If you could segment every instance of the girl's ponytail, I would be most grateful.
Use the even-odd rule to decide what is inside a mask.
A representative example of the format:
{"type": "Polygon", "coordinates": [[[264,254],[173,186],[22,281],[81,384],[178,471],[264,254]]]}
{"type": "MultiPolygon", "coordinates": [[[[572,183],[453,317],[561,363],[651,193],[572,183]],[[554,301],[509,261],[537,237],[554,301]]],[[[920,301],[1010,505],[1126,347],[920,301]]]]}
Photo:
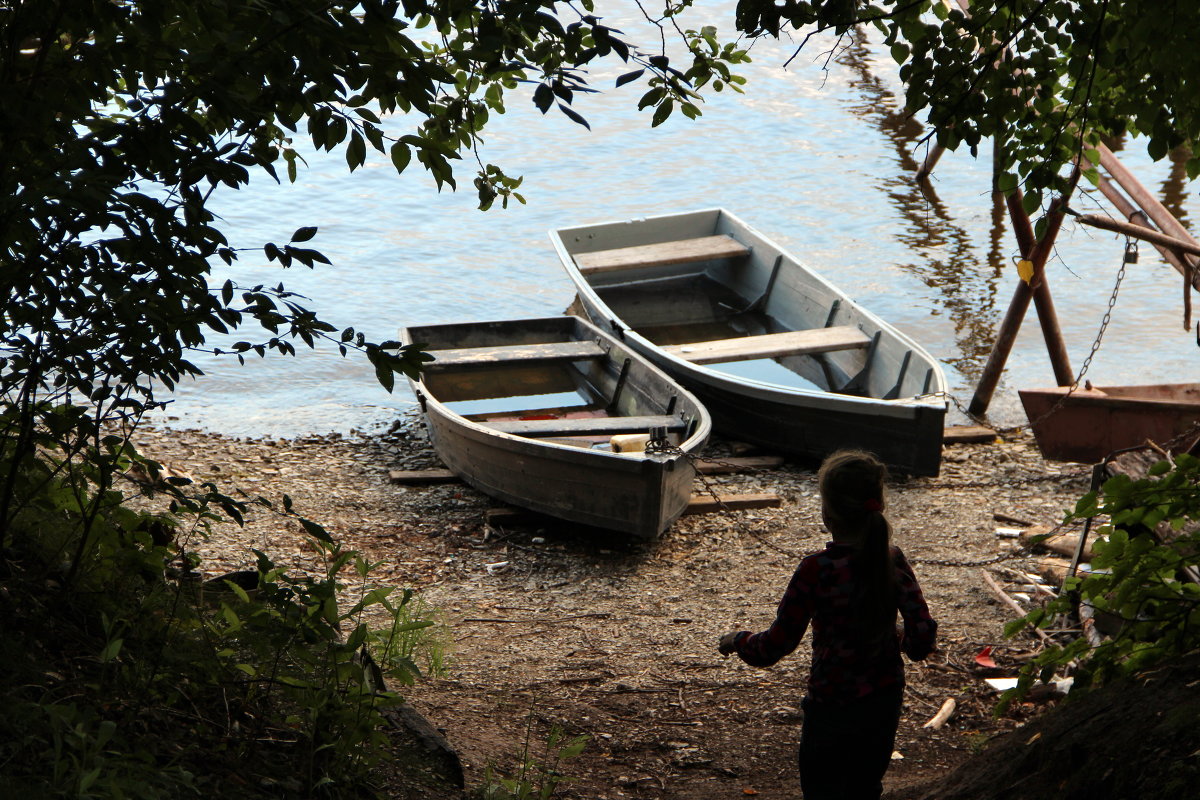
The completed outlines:
{"type": "Polygon", "coordinates": [[[884,485],[887,479],[887,468],[874,456],[866,452],[842,450],[826,458],[819,472],[819,486],[824,509],[833,528],[834,538],[850,538],[856,541],[858,570],[862,578],[855,602],[864,635],[870,638],[891,632],[897,614],[894,566],[891,551],[891,527],[885,515],[884,485]]]}

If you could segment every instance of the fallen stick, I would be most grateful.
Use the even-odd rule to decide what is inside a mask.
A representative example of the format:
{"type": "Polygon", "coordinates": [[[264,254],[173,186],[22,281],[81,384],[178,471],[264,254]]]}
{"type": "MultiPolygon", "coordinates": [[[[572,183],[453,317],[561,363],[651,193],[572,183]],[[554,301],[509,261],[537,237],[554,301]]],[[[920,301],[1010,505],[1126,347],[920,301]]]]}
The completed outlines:
{"type": "Polygon", "coordinates": [[[938,712],[928,721],[923,726],[923,728],[938,730],[948,721],[956,709],[957,704],[955,699],[951,697],[946,699],[938,712]]]}
{"type": "Polygon", "coordinates": [[[983,426],[973,425],[948,426],[944,429],[943,438],[943,444],[978,443],[992,443],[999,437],[995,430],[983,426]]]}
{"type": "Polygon", "coordinates": [[[725,510],[735,510],[779,507],[782,503],[782,498],[778,495],[771,493],[747,493],[745,494],[721,494],[714,497],[710,495],[693,495],[683,513],[685,515],[708,513],[725,510]]]}
{"type": "Polygon", "coordinates": [[[727,474],[770,469],[783,465],[784,460],[781,456],[764,455],[760,456],[731,457],[707,461],[700,460],[696,464],[697,472],[708,475],[715,474],[727,474]]]}
{"type": "MultiPolygon", "coordinates": [[[[1008,606],[1016,613],[1019,618],[1026,616],[1026,612],[1016,601],[1009,597],[986,570],[981,569],[980,573],[989,589],[993,592],[995,596],[1008,606]]],[[[1042,630],[1034,626],[1030,626],[1034,633],[1045,642],[1049,642],[1049,636],[1042,630]]]]}
{"type": "Polygon", "coordinates": [[[389,482],[397,485],[432,485],[445,483],[456,482],[460,480],[454,473],[447,469],[430,469],[426,470],[395,470],[389,471],[389,482]]]}

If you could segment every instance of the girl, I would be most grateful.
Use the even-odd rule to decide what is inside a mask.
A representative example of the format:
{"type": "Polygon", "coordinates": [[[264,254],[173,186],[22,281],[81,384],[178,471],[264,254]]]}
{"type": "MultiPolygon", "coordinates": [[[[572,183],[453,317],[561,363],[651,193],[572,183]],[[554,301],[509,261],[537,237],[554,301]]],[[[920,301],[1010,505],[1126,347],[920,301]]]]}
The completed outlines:
{"type": "Polygon", "coordinates": [[[936,628],[913,572],[900,550],[890,545],[890,526],[884,514],[885,466],[869,453],[841,450],[826,458],[818,474],[824,525],[833,538],[822,551],[804,558],[791,578],[771,627],[762,633],[736,632],[721,636],[718,650],[723,654],[737,653],[746,663],[766,668],[795,650],[810,622],[813,629],[813,657],[807,692],[802,702],[804,716],[799,752],[801,787],[805,800],[880,798],[884,773],[889,766],[900,715],[904,684],[901,650],[913,660],[921,660],[934,650],[936,628]],[[896,629],[897,610],[903,618],[903,632],[896,629]]]}

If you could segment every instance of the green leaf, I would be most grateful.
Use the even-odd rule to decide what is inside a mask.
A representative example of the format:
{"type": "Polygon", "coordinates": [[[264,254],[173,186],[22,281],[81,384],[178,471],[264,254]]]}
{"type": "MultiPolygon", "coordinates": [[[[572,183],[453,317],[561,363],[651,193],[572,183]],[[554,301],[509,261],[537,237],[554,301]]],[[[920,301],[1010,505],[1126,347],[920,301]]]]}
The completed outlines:
{"type": "Polygon", "coordinates": [[[108,642],[99,655],[99,660],[103,663],[107,663],[116,659],[122,649],[123,643],[123,638],[115,638],[108,642]]]}
{"type": "Polygon", "coordinates": [[[674,109],[674,103],[672,99],[667,99],[657,107],[654,113],[651,125],[657,127],[668,119],[674,109]]]}
{"type": "Polygon", "coordinates": [[[303,518],[299,518],[299,522],[307,533],[320,541],[332,544],[333,540],[324,527],[310,520],[303,518]]]}
{"type": "Polygon", "coordinates": [[[311,240],[316,234],[318,230],[317,226],[299,227],[293,234],[290,241],[293,243],[299,243],[311,240]]]}
{"type": "Polygon", "coordinates": [[[364,139],[362,135],[358,130],[354,130],[351,134],[349,143],[346,150],[346,161],[351,171],[353,171],[365,163],[366,153],[366,147],[364,139]]]}
{"type": "Polygon", "coordinates": [[[589,737],[586,735],[580,735],[573,740],[559,751],[559,757],[563,759],[567,759],[575,757],[581,754],[585,748],[589,737]]]}
{"type": "Polygon", "coordinates": [[[410,163],[412,156],[412,152],[408,145],[402,142],[397,142],[392,145],[390,153],[392,163],[398,173],[402,173],[410,163]]]}
{"type": "Polygon", "coordinates": [[[622,74],[616,79],[615,86],[620,87],[631,82],[635,81],[643,75],[645,71],[643,68],[638,70],[622,74]]]}
{"type": "Polygon", "coordinates": [[[559,102],[558,107],[562,113],[575,122],[590,130],[590,126],[586,119],[568,106],[565,105],[559,102]]]}

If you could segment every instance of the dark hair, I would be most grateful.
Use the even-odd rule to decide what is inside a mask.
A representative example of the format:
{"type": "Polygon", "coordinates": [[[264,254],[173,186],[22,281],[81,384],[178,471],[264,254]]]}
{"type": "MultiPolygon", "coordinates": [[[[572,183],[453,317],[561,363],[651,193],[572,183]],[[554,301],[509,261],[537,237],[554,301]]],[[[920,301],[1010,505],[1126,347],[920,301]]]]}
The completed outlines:
{"type": "Polygon", "coordinates": [[[896,618],[895,573],[891,550],[891,528],[884,512],[886,505],[884,488],[888,475],[886,466],[870,453],[854,450],[841,450],[825,458],[818,474],[819,489],[834,539],[849,539],[857,545],[857,570],[863,578],[855,599],[863,632],[871,637],[890,632],[896,618]]]}

